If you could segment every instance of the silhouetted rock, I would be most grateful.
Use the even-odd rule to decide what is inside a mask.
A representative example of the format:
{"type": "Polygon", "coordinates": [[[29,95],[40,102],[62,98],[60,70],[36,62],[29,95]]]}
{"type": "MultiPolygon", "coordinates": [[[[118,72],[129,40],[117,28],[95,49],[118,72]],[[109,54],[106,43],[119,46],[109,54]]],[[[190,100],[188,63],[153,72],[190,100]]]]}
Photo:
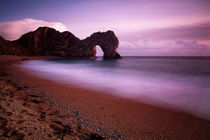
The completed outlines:
{"type": "Polygon", "coordinates": [[[17,40],[13,41],[9,41],[5,40],[1,37],[0,38],[0,50],[1,54],[5,54],[28,55],[37,55],[44,56],[48,55],[55,56],[59,56],[73,58],[95,58],[96,56],[96,45],[100,46],[104,53],[104,58],[107,59],[117,59],[122,57],[117,53],[117,49],[119,44],[118,38],[116,36],[113,31],[101,32],[99,32],[95,33],[83,40],[81,40],[68,31],[60,33],[60,32],[55,30],[55,29],[47,27],[39,27],[38,29],[32,32],[27,33],[22,36],[17,40]]]}
{"type": "Polygon", "coordinates": [[[102,56],[106,59],[117,59],[122,57],[117,53],[117,51],[119,43],[118,39],[114,33],[113,31],[108,31],[106,32],[98,32],[93,34],[89,37],[83,40],[82,41],[82,46],[85,46],[85,48],[90,48],[84,52],[85,54],[83,55],[88,55],[92,57],[95,57],[96,55],[96,45],[99,45],[104,53],[104,56],[102,56]]]}
{"type": "Polygon", "coordinates": [[[31,52],[22,46],[21,46],[13,41],[8,41],[3,38],[0,36],[0,54],[19,55],[31,55],[31,52]]]}

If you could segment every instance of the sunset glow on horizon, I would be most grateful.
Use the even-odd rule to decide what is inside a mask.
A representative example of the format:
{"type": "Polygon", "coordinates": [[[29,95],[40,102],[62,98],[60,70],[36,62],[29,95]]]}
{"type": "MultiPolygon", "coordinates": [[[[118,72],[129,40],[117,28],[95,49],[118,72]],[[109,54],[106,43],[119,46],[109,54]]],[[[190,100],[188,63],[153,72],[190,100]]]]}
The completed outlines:
{"type": "Polygon", "coordinates": [[[77,36],[82,39],[90,35],[94,32],[101,31],[113,30],[119,38],[120,42],[119,52],[123,55],[188,55],[193,55],[210,56],[210,1],[206,0],[163,0],[157,1],[153,0],[149,1],[145,0],[125,0],[127,1],[113,0],[100,1],[92,0],[73,0],[69,1],[65,0],[61,1],[54,0],[34,1],[28,1],[24,0],[20,1],[11,1],[0,1],[0,35],[7,39],[13,40],[18,38],[22,34],[35,29],[40,26],[47,26],[52,27],[60,31],[68,30],[77,36]]]}

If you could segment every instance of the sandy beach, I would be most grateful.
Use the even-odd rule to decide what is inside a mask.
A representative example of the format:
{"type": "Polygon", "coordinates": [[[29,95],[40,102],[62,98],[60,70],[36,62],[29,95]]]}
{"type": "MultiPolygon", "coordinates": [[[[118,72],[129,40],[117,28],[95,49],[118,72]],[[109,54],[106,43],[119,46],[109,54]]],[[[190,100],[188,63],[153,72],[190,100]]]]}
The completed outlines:
{"type": "Polygon", "coordinates": [[[11,56],[6,56],[2,55],[0,58],[0,110],[0,138],[3,139],[104,139],[122,139],[167,140],[169,139],[174,140],[180,139],[199,140],[208,140],[210,137],[210,121],[198,118],[186,113],[136,102],[132,100],[121,98],[114,96],[108,96],[102,92],[95,91],[70,84],[63,84],[36,77],[32,74],[34,73],[20,68],[18,64],[28,59],[47,59],[45,58],[35,58],[11,56]]]}

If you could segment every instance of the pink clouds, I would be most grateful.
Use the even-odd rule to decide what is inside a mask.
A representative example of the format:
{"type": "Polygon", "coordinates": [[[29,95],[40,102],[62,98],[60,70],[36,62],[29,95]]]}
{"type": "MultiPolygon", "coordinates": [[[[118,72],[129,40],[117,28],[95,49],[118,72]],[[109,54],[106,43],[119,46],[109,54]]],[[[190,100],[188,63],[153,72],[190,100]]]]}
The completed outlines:
{"type": "Polygon", "coordinates": [[[196,40],[201,41],[206,40],[210,40],[210,21],[206,21],[208,22],[203,22],[198,24],[188,25],[178,26],[167,28],[162,28],[151,30],[144,32],[140,32],[136,34],[138,34],[145,38],[150,38],[154,40],[190,40],[196,40]]]}
{"type": "Polygon", "coordinates": [[[125,55],[150,55],[155,56],[153,55],[166,56],[171,56],[169,55],[176,56],[210,56],[210,21],[206,22],[204,22],[197,24],[193,24],[180,26],[176,26],[168,28],[157,28],[141,31],[136,31],[132,33],[122,34],[119,35],[120,44],[120,48],[119,50],[120,54],[125,55]]]}
{"type": "Polygon", "coordinates": [[[35,30],[39,27],[42,26],[46,26],[54,28],[59,31],[66,31],[67,29],[67,28],[63,23],[59,22],[48,22],[46,21],[33,19],[29,18],[25,18],[25,19],[18,20],[5,22],[0,22],[0,36],[1,36],[8,40],[13,40],[17,39],[22,35],[27,32],[35,30]]]}
{"type": "Polygon", "coordinates": [[[131,43],[132,42],[124,42],[124,41],[120,43],[119,53],[122,55],[126,55],[128,56],[132,55],[136,56],[140,55],[145,56],[210,56],[210,46],[199,43],[196,41],[169,41],[165,42],[161,41],[145,40],[138,40],[131,43]]]}

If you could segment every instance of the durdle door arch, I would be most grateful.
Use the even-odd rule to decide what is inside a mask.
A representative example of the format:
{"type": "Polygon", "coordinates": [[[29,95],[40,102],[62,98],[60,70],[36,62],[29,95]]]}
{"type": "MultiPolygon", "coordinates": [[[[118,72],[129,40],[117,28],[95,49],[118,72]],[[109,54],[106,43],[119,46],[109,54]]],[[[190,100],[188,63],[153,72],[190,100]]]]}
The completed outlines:
{"type": "Polygon", "coordinates": [[[113,31],[109,31],[105,32],[98,32],[93,34],[89,37],[84,40],[84,44],[91,44],[90,47],[90,51],[88,48],[89,52],[89,56],[94,57],[96,57],[97,49],[96,51],[96,46],[99,46],[103,52],[104,53],[103,56],[104,59],[117,59],[121,58],[117,51],[119,45],[119,41],[117,37],[115,35],[113,31]]]}
{"type": "Polygon", "coordinates": [[[105,59],[118,59],[122,57],[118,54],[117,49],[119,45],[119,41],[113,31],[102,32],[98,32],[94,33],[89,37],[83,40],[81,40],[74,35],[70,32],[66,31],[61,33],[61,32],[55,30],[55,29],[47,27],[39,27],[37,30],[27,33],[23,35],[17,40],[13,41],[9,41],[4,39],[0,36],[0,51],[4,54],[10,54],[21,55],[34,56],[38,55],[39,56],[47,56],[51,55],[52,56],[56,56],[72,58],[96,58],[96,47],[94,46],[98,45],[102,50],[104,54],[103,57],[105,59]]]}

